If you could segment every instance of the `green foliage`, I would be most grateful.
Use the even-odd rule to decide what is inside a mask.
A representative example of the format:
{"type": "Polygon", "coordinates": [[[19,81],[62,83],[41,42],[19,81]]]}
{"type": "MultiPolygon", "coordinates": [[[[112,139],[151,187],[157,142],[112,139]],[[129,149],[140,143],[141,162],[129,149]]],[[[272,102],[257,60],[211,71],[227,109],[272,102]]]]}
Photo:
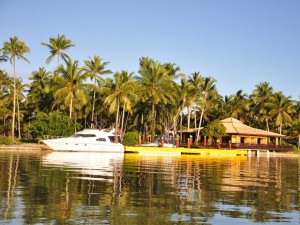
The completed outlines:
{"type": "Polygon", "coordinates": [[[226,129],[222,123],[218,120],[215,120],[211,122],[201,130],[201,134],[204,136],[212,137],[214,138],[221,137],[226,135],[226,129]]]}
{"type": "Polygon", "coordinates": [[[1,134],[0,139],[0,144],[7,145],[13,144],[12,138],[10,137],[2,136],[1,134]]]}
{"type": "Polygon", "coordinates": [[[126,146],[133,146],[137,145],[139,137],[139,133],[137,132],[127,132],[124,136],[123,141],[122,139],[122,143],[126,146]]]}
{"type": "Polygon", "coordinates": [[[73,122],[69,117],[56,111],[48,114],[44,113],[38,113],[31,123],[27,128],[28,129],[28,133],[34,138],[43,138],[44,135],[57,136],[69,136],[74,133],[75,127],[77,131],[78,130],[82,128],[81,127],[78,123],[73,122]]]}
{"type": "Polygon", "coordinates": [[[298,148],[296,148],[298,147],[293,145],[293,152],[298,153],[300,152],[300,149],[298,148]]]}

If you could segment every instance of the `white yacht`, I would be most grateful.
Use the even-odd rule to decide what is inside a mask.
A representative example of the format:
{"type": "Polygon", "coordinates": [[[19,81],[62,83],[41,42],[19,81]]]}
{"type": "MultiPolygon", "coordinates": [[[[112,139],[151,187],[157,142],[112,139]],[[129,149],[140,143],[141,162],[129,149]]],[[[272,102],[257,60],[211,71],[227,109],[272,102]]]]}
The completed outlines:
{"type": "Polygon", "coordinates": [[[124,153],[125,149],[124,145],[120,143],[120,136],[116,136],[114,130],[85,129],[78,132],[69,137],[43,140],[43,142],[55,151],[69,151],[92,152],[118,152],[124,153]],[[115,137],[118,137],[119,143],[115,143],[115,137]]]}

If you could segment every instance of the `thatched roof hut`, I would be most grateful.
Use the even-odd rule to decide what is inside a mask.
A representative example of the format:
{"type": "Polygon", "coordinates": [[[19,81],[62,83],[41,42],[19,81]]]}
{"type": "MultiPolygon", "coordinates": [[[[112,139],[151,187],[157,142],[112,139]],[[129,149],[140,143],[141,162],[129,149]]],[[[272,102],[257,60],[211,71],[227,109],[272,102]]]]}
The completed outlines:
{"type": "Polygon", "coordinates": [[[259,129],[253,128],[244,124],[240,121],[234,118],[230,117],[220,121],[225,127],[226,129],[226,133],[229,135],[238,135],[253,136],[272,137],[282,138],[286,136],[281,134],[280,134],[263,130],[259,129]]]}

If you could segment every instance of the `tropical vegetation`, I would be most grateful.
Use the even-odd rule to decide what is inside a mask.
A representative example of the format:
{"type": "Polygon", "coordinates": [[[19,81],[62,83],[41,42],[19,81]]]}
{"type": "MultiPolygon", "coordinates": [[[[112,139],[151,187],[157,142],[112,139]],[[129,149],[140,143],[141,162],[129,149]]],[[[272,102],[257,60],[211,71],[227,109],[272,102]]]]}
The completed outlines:
{"type": "Polygon", "coordinates": [[[162,62],[146,57],[140,57],[138,72],[126,71],[111,71],[108,67],[109,63],[96,55],[84,61],[81,68],[80,63],[64,52],[75,45],[67,37],[58,34],[57,38],[50,38],[49,43],[42,42],[41,47],[45,46],[50,50],[49,57],[44,60],[46,64],[51,62],[53,58],[57,56],[57,67],[52,71],[47,71],[44,67],[36,68],[28,78],[29,82],[25,84],[18,76],[16,64],[16,59],[22,59],[29,62],[25,55],[30,53],[29,47],[22,41],[15,37],[10,38],[0,49],[0,119],[1,123],[0,130],[1,135],[22,138],[37,138],[46,132],[39,132],[33,127],[36,121],[40,119],[40,115],[49,115],[55,113],[67,116],[68,126],[74,131],[80,127],[114,127],[119,133],[134,132],[139,133],[152,139],[158,134],[166,134],[180,130],[203,127],[216,120],[220,120],[229,117],[234,117],[251,126],[285,135],[291,139],[300,139],[300,95],[298,100],[294,100],[280,91],[275,91],[269,82],[262,82],[256,85],[251,94],[246,94],[241,90],[229,96],[222,96],[217,89],[217,80],[210,76],[203,76],[197,71],[191,74],[185,74],[176,64],[162,62]],[[11,63],[13,70],[13,75],[9,76],[7,72],[1,68],[4,63],[11,63]]]}

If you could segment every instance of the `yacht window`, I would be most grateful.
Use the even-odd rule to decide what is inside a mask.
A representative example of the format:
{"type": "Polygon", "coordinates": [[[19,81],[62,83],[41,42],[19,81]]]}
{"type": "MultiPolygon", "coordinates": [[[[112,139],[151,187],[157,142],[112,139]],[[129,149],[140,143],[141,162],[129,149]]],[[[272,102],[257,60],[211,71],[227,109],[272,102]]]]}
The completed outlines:
{"type": "Polygon", "coordinates": [[[94,134],[74,134],[73,137],[84,137],[82,138],[91,137],[96,137],[96,135],[94,134]]]}
{"type": "Polygon", "coordinates": [[[97,141],[106,142],[106,139],[104,138],[98,138],[96,139],[97,141]]]}

